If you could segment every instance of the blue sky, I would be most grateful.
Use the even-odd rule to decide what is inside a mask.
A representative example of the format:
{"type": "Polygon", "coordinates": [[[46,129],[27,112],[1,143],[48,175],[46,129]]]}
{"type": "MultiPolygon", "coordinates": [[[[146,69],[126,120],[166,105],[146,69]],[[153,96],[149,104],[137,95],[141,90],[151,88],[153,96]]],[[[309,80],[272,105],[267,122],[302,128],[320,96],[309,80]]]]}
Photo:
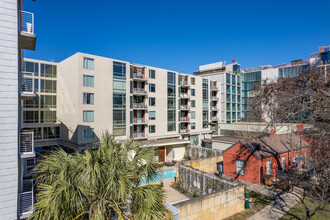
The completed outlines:
{"type": "Polygon", "coordinates": [[[223,1],[219,0],[192,0],[188,1],[178,0],[127,1],[123,0],[114,1],[110,0],[24,0],[24,10],[35,13],[35,32],[37,36],[36,51],[25,51],[25,57],[47,60],[60,61],[77,52],[83,52],[177,71],[187,73],[197,70],[199,65],[221,61],[237,59],[243,68],[261,65],[285,63],[295,59],[308,59],[310,53],[316,52],[319,46],[330,45],[330,19],[329,15],[330,1],[326,0],[309,1],[301,0],[262,0],[258,1],[248,0],[223,1]]]}

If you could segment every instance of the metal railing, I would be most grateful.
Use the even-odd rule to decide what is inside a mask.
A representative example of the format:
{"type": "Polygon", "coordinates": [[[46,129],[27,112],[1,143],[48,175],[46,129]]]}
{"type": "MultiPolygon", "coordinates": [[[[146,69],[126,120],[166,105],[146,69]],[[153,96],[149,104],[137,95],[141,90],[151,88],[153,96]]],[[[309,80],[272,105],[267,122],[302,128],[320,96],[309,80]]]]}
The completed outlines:
{"type": "Polygon", "coordinates": [[[180,81],[180,86],[190,86],[190,83],[187,81],[180,81]]]}
{"type": "Polygon", "coordinates": [[[219,120],[218,117],[212,117],[212,121],[218,121],[219,120]]]}
{"type": "Polygon", "coordinates": [[[133,77],[132,75],[133,79],[147,80],[146,76],[145,75],[141,75],[135,74],[133,72],[133,77]]]}
{"type": "Polygon", "coordinates": [[[218,90],[218,87],[217,86],[213,86],[212,88],[211,86],[211,90],[216,91],[218,90]]]}
{"type": "Polygon", "coordinates": [[[190,96],[186,94],[182,93],[180,95],[181,98],[190,98],[190,96]]]}
{"type": "Polygon", "coordinates": [[[19,193],[19,211],[20,215],[28,215],[33,213],[34,206],[33,208],[34,203],[33,184],[33,180],[24,180],[22,184],[22,191],[23,192],[19,193]]]}
{"type": "Polygon", "coordinates": [[[212,101],[218,101],[219,98],[217,97],[212,97],[212,101]]]}
{"type": "Polygon", "coordinates": [[[180,108],[182,110],[190,110],[190,107],[187,105],[181,105],[180,108]]]}
{"type": "Polygon", "coordinates": [[[211,110],[214,111],[218,111],[218,107],[212,107],[211,110]]]}
{"type": "Polygon", "coordinates": [[[133,118],[133,123],[147,123],[147,120],[144,118],[133,118]]]}
{"type": "Polygon", "coordinates": [[[30,34],[34,34],[34,14],[30,12],[23,11],[21,10],[19,14],[19,31],[22,32],[28,33],[30,34]]]}
{"type": "Polygon", "coordinates": [[[191,131],[189,129],[180,129],[180,132],[181,134],[188,133],[191,131]]]}
{"type": "Polygon", "coordinates": [[[190,121],[190,118],[188,117],[180,117],[180,121],[190,121]]]}
{"type": "Polygon", "coordinates": [[[142,132],[143,133],[139,133],[135,132],[134,134],[133,132],[133,137],[136,138],[145,138],[146,137],[146,133],[142,132]]]}
{"type": "Polygon", "coordinates": [[[34,73],[32,72],[21,71],[20,74],[21,78],[20,91],[22,94],[34,94],[34,73]]]}
{"type": "Polygon", "coordinates": [[[147,105],[143,103],[133,103],[133,108],[144,108],[142,109],[147,108],[147,105]]]}
{"type": "Polygon", "coordinates": [[[34,132],[32,131],[21,131],[19,135],[19,148],[20,154],[33,154],[34,152],[34,132]]]}
{"type": "Polygon", "coordinates": [[[133,93],[146,94],[147,94],[146,90],[143,88],[133,88],[133,93]]]}

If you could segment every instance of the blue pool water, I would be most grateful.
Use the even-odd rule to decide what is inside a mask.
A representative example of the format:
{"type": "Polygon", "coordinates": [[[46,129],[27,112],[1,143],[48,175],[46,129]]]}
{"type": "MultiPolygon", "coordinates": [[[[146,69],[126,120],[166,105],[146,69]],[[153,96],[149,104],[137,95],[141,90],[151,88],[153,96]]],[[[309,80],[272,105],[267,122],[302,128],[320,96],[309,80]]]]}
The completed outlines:
{"type": "MultiPolygon", "coordinates": [[[[172,170],[168,170],[157,172],[155,177],[155,181],[159,181],[161,177],[161,175],[159,174],[163,173],[163,179],[166,179],[176,177],[176,169],[170,169],[172,170]]],[[[141,184],[147,183],[146,180],[146,179],[147,178],[143,177],[140,183],[141,184]]]]}

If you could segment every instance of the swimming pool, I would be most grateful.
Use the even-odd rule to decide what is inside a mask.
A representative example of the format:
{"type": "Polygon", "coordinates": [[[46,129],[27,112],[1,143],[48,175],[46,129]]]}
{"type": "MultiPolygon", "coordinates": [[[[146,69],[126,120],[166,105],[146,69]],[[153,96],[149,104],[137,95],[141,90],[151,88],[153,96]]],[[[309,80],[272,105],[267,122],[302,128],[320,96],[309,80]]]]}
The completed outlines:
{"type": "MultiPolygon", "coordinates": [[[[160,181],[161,177],[161,173],[163,173],[163,179],[167,179],[171,178],[176,177],[176,169],[170,169],[172,170],[168,170],[157,172],[155,177],[155,181],[160,181]]],[[[147,183],[146,180],[146,179],[147,178],[143,177],[140,183],[141,184],[147,183]]]]}

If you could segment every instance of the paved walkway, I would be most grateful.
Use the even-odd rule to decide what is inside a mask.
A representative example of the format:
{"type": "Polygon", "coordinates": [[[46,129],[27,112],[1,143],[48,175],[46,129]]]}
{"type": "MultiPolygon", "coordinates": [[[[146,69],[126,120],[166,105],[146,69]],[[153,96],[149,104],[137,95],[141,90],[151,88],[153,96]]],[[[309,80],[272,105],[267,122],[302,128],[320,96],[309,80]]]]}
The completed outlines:
{"type": "MultiPolygon", "coordinates": [[[[254,191],[269,197],[274,201],[272,202],[257,213],[248,219],[249,220],[272,220],[281,218],[287,212],[297,203],[296,197],[294,195],[287,193],[285,193],[279,190],[273,188],[269,188],[262,185],[259,185],[240,180],[235,180],[235,182],[239,182],[245,185],[247,189],[254,191]]],[[[227,179],[232,180],[232,178],[227,176],[223,176],[224,179],[227,179]]]]}

